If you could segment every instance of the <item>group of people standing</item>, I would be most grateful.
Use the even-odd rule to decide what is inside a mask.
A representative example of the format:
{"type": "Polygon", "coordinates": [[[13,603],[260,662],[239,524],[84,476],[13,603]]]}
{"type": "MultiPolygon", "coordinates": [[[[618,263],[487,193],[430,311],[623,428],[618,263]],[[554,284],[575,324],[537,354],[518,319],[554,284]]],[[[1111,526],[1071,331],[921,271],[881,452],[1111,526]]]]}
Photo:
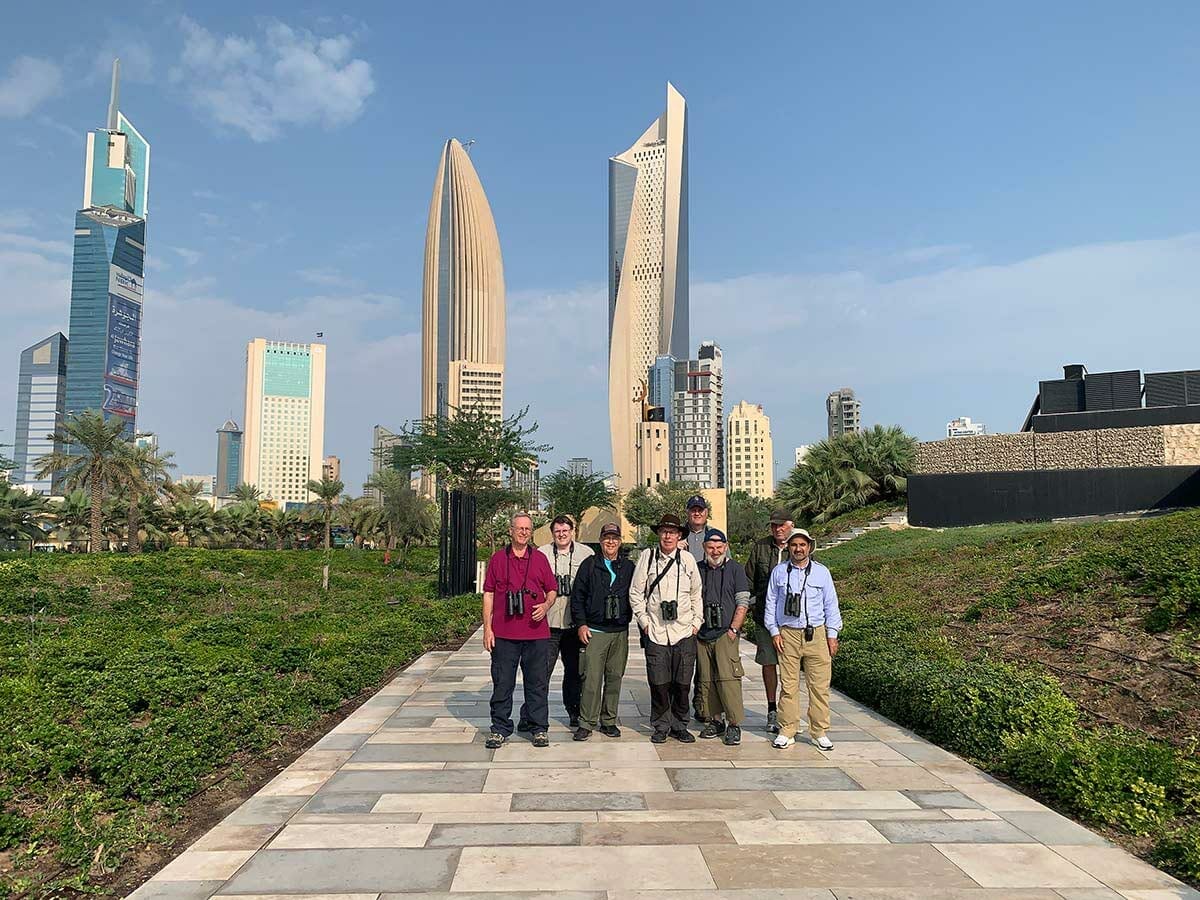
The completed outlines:
{"type": "Polygon", "coordinates": [[[512,516],[509,544],[489,559],[483,587],[484,648],[491,654],[492,696],[488,748],[500,748],[513,734],[512,707],[518,667],[525,691],[515,730],[531,733],[534,747],[548,747],[549,681],[560,656],[563,663],[563,700],[576,742],[590,739],[595,732],[619,738],[618,704],[628,656],[630,622],[637,624],[644,652],[651,699],[651,742],[696,741],[688,727],[690,699],[703,738],[739,745],[745,713],[742,692],[741,630],[751,614],[767,700],[767,730],[775,734],[773,745],[783,750],[793,744],[800,725],[799,682],[802,672],[807,685],[810,738],[819,749],[830,750],[829,686],[842,621],[829,569],[812,559],[813,541],[807,531],[795,528],[786,509],[772,514],[769,535],[755,544],[744,567],[729,555],[726,534],[708,526],[708,502],[700,494],[688,499],[686,527],[676,515],[664,515],[654,529],[658,543],[641,551],[636,561],[621,556],[621,527],[613,521],[600,528],[600,555],[575,540],[575,523],[563,514],[551,521],[551,544],[532,548],[533,521],[525,513],[512,516]]]}

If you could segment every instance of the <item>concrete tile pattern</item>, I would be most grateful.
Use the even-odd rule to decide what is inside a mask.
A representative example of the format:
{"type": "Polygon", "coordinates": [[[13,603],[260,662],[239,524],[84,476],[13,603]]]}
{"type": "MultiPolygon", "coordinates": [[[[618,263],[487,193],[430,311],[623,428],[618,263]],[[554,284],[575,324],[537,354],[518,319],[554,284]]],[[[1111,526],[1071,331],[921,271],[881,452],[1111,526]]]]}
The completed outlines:
{"type": "Polygon", "coordinates": [[[490,688],[489,663],[478,633],[460,651],[427,653],[132,895],[139,900],[398,900],[405,897],[600,900],[1200,900],[1199,894],[1073,822],[853,701],[835,694],[832,700],[833,752],[823,753],[805,741],[776,752],[765,733],[765,699],[752,647],[744,647],[746,722],[738,748],[712,742],[650,744],[644,657],[634,640],[620,700],[622,737],[571,742],[557,677],[551,690],[551,747],[538,751],[520,734],[496,752],[484,747],[490,688]]]}

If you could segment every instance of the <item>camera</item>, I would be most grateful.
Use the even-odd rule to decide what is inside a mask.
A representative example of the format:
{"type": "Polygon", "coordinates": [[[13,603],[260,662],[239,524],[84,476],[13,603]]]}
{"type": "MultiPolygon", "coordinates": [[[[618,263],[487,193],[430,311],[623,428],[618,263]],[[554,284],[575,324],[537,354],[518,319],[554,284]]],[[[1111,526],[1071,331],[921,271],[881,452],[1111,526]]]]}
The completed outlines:
{"type": "Polygon", "coordinates": [[[572,589],[572,579],[570,575],[556,575],[557,585],[557,592],[559,596],[570,596],[572,589]]]}
{"type": "Polygon", "coordinates": [[[704,626],[708,629],[716,629],[722,627],[722,609],[720,605],[710,604],[706,604],[704,608],[704,626]]]}
{"type": "Polygon", "coordinates": [[[605,619],[611,621],[617,620],[620,616],[620,596],[614,593],[607,594],[605,602],[605,619]]]}
{"type": "Polygon", "coordinates": [[[517,591],[508,591],[506,595],[507,605],[507,614],[510,616],[520,617],[524,615],[524,591],[519,590],[517,591]]]}
{"type": "Polygon", "coordinates": [[[809,642],[813,640],[814,632],[814,627],[810,625],[807,625],[804,630],[804,638],[805,642],[809,642]]]}
{"type": "Polygon", "coordinates": [[[802,596],[789,591],[785,597],[785,605],[784,610],[786,616],[793,617],[798,617],[803,614],[802,596]]]}
{"type": "Polygon", "coordinates": [[[675,621],[678,613],[678,601],[672,600],[670,601],[664,601],[660,602],[659,613],[661,619],[665,622],[675,621]]]}

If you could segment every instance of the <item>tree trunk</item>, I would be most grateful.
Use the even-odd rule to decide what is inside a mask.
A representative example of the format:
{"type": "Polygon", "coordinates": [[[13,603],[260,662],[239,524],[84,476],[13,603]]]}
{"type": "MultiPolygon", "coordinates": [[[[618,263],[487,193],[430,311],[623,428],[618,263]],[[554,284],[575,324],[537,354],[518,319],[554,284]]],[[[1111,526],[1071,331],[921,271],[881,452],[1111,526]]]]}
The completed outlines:
{"type": "Polygon", "coordinates": [[[90,487],[90,523],[89,552],[100,552],[102,539],[102,508],[103,494],[102,487],[98,480],[93,478],[90,487]]]}
{"type": "Polygon", "coordinates": [[[327,512],[325,518],[325,550],[328,551],[331,549],[331,516],[329,512],[327,512]]]}
{"type": "Polygon", "coordinates": [[[130,553],[140,553],[142,549],[139,533],[139,498],[136,491],[130,493],[127,523],[127,548],[130,553]]]}

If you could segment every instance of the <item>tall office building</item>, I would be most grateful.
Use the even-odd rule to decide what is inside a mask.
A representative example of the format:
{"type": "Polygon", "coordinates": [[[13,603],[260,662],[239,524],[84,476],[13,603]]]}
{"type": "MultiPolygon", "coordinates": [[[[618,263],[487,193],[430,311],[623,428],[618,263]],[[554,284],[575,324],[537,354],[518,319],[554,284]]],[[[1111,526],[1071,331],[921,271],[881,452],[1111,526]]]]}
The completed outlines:
{"type": "Polygon", "coordinates": [[[658,356],[689,357],[687,113],[684,97],[668,82],[665,110],[626,151],[609,159],[609,406],[613,469],[617,485],[622,491],[647,482],[650,473],[641,469],[641,462],[658,458],[641,452],[649,405],[647,377],[658,356]]]}
{"type": "Polygon", "coordinates": [[[48,495],[61,493],[61,478],[37,478],[37,458],[63,449],[50,438],[63,427],[68,356],[68,340],[60,331],[21,352],[17,386],[17,408],[13,447],[14,468],[10,476],[11,482],[35,492],[48,495]]]}
{"type": "Polygon", "coordinates": [[[533,465],[528,473],[524,473],[513,470],[508,470],[507,482],[509,487],[515,490],[525,492],[529,497],[529,510],[536,510],[541,508],[540,486],[540,473],[538,465],[533,465]]]}
{"type": "Polygon", "coordinates": [[[960,417],[952,420],[946,425],[947,433],[947,438],[970,437],[988,434],[986,424],[973,422],[970,417],[960,417]]]}
{"type": "Polygon", "coordinates": [[[322,468],[322,478],[333,480],[340,480],[340,457],[333,455],[324,457],[322,468]]]}
{"type": "Polygon", "coordinates": [[[737,404],[730,413],[728,424],[729,454],[729,490],[734,491],[743,491],[760,498],[770,498],[774,492],[773,449],[769,417],[764,414],[762,405],[742,401],[737,404]]]}
{"type": "Polygon", "coordinates": [[[243,432],[236,422],[229,418],[217,432],[216,497],[232,497],[237,487],[242,481],[242,469],[241,462],[243,442],[243,432]]]}
{"type": "Polygon", "coordinates": [[[306,486],[309,480],[320,480],[322,475],[325,395],[326,348],[324,344],[280,342],[256,338],[247,344],[245,406],[242,463],[242,482],[258,487],[264,497],[285,505],[306,503],[312,498],[306,486]]]}
{"type": "Polygon", "coordinates": [[[449,139],[444,146],[438,166],[429,213],[425,247],[422,331],[422,417],[447,414],[453,409],[480,406],[493,415],[502,416],[505,343],[505,292],[501,249],[490,206],[469,155],[457,139],[449,139]]]}
{"type": "Polygon", "coordinates": [[[568,459],[566,466],[567,471],[573,475],[583,476],[588,477],[592,475],[594,470],[593,460],[590,458],[583,458],[577,457],[568,459]]]}
{"type": "Polygon", "coordinates": [[[102,411],[106,418],[121,417],[131,438],[135,435],[140,367],[140,349],[150,146],[119,109],[119,61],[114,62],[107,126],[87,135],[83,202],[75,220],[69,335],[72,348],[67,366],[66,413],[77,414],[86,410],[102,411]]]}
{"type": "Polygon", "coordinates": [[[671,433],[671,476],[673,480],[695,482],[703,488],[726,488],[725,453],[725,423],[723,401],[723,365],[721,348],[714,342],[705,340],[700,346],[696,358],[684,361],[677,367],[676,388],[672,396],[671,433]]]}
{"type": "Polygon", "coordinates": [[[850,388],[842,388],[829,394],[827,400],[828,437],[832,438],[845,434],[861,433],[861,403],[855,396],[854,391],[850,388]]]}
{"type": "MultiPolygon", "coordinates": [[[[373,428],[372,438],[371,475],[375,476],[385,468],[396,468],[391,450],[395,447],[406,445],[408,440],[405,435],[397,434],[384,426],[376,424],[373,428]]],[[[364,483],[364,494],[377,502],[382,502],[382,492],[364,483]]],[[[411,479],[411,471],[398,469],[405,476],[406,480],[411,479]]]]}

